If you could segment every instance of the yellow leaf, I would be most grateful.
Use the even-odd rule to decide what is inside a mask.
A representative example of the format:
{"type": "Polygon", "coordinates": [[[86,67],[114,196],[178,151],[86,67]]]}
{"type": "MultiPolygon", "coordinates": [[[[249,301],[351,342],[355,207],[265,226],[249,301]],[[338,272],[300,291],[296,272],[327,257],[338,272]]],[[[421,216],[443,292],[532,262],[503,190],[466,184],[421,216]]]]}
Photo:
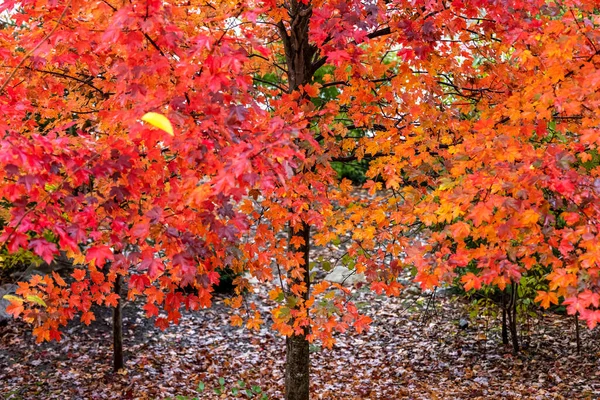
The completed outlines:
{"type": "Polygon", "coordinates": [[[42,300],[39,296],[33,295],[29,295],[25,298],[30,302],[31,302],[35,303],[44,307],[48,307],[47,306],[43,299],[42,300]]]}
{"type": "Polygon", "coordinates": [[[173,128],[171,122],[163,115],[158,113],[152,112],[147,112],[141,119],[146,122],[153,126],[166,132],[172,136],[174,136],[173,128]]]}
{"type": "Polygon", "coordinates": [[[17,303],[22,304],[22,299],[20,297],[12,295],[4,295],[3,298],[10,301],[19,302],[17,303]]]}
{"type": "Polygon", "coordinates": [[[457,184],[457,182],[449,178],[443,178],[440,180],[440,184],[438,187],[439,190],[442,191],[448,190],[454,188],[457,184]]]}

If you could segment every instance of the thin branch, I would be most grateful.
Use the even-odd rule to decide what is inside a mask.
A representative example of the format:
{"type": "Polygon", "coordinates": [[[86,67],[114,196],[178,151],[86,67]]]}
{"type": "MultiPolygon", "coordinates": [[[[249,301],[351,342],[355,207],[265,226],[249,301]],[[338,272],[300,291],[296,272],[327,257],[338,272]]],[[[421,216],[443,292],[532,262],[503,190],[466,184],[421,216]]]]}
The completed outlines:
{"type": "Polygon", "coordinates": [[[91,83],[90,79],[85,80],[71,75],[54,71],[44,70],[26,67],[26,69],[37,72],[44,73],[57,76],[74,80],[88,86],[98,92],[104,97],[108,95],[97,87],[91,83]]]}
{"type": "Polygon", "coordinates": [[[72,0],[69,1],[62,12],[52,30],[45,35],[33,48],[29,50],[10,74],[7,79],[0,88],[0,94],[4,92],[5,88],[12,79],[16,73],[18,69],[22,67],[25,62],[45,41],[49,39],[52,34],[56,31],[70,6],[71,6],[72,0]]]}
{"type": "Polygon", "coordinates": [[[254,77],[253,80],[257,81],[258,82],[272,86],[278,89],[287,93],[288,91],[289,90],[275,83],[264,80],[263,79],[254,77]]]}

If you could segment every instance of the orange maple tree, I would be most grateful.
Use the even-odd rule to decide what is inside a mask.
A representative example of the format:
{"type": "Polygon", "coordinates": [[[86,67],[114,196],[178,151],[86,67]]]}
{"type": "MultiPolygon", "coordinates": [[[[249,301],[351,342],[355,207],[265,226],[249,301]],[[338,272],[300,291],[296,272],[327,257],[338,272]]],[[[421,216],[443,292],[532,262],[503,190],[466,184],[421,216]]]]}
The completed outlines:
{"type": "MultiPolygon", "coordinates": [[[[311,245],[325,246],[348,240],[347,259],[376,292],[397,295],[403,288],[396,277],[409,266],[424,289],[454,280],[461,268],[475,266],[460,278],[467,289],[512,284],[535,265],[550,268],[548,292],[539,292],[536,300],[546,307],[563,297],[570,313],[578,313],[592,328],[600,321],[598,267],[598,154],[599,18],[595,1],[456,0],[452,1],[206,1],[22,1],[0,32],[3,66],[0,156],[3,197],[13,216],[0,237],[9,252],[27,247],[48,261],[61,249],[88,267],[74,271],[72,285],[53,275],[21,284],[10,311],[33,323],[38,340],[59,339],[59,327],[80,312],[83,323],[92,321],[91,304],[115,304],[109,287],[117,274],[128,275],[129,297],[146,296],[145,310],[162,327],[179,319],[182,304],[192,309],[210,305],[211,286],[219,279],[214,269],[225,266],[277,285],[271,292],[273,327],[288,337],[287,399],[308,398],[308,343],[317,339],[331,347],[336,332],[367,329],[370,322],[347,297],[350,290],[334,283],[310,281],[311,245]],[[368,160],[368,199],[357,199],[350,181],[339,180],[330,162],[368,160]],[[174,126],[174,137],[139,121],[148,111],[165,114],[174,126]],[[199,289],[198,295],[184,295],[174,289],[191,284],[199,289]],[[287,239],[277,235],[287,229],[287,239]]],[[[263,322],[259,311],[243,309],[241,293],[229,301],[239,311],[231,321],[254,329],[263,322]]],[[[238,293],[252,286],[246,275],[236,279],[238,293]]],[[[0,10],[12,10],[16,3],[7,1],[0,10]]]]}

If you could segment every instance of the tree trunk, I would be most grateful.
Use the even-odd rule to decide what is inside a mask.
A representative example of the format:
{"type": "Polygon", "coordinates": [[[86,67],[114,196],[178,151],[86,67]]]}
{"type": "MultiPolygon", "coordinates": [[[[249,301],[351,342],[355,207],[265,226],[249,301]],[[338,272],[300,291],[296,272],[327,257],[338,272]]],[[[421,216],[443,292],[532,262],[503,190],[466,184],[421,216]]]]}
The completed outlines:
{"type": "Polygon", "coordinates": [[[518,286],[517,283],[513,283],[512,288],[511,297],[508,309],[508,317],[512,343],[513,349],[513,354],[517,355],[520,349],[518,336],[517,319],[517,303],[518,295],[517,290],[518,286]]]}
{"type": "Polygon", "coordinates": [[[507,310],[506,293],[502,292],[502,341],[503,345],[508,345],[509,343],[508,333],[507,320],[507,310]]]}
{"type": "Polygon", "coordinates": [[[285,383],[285,400],[305,400],[309,399],[309,393],[310,375],[309,366],[310,362],[309,353],[309,344],[304,335],[294,335],[286,338],[286,360],[285,383]]]}
{"type": "Polygon", "coordinates": [[[581,345],[580,330],[578,314],[577,312],[574,317],[575,321],[576,334],[576,338],[577,354],[580,355],[581,353],[581,345]]]}
{"type": "MultiPolygon", "coordinates": [[[[312,3],[295,0],[290,0],[286,9],[289,16],[288,24],[284,24],[281,20],[277,25],[282,42],[284,46],[287,69],[288,89],[290,93],[297,91],[299,87],[311,82],[314,73],[318,67],[314,61],[317,54],[317,48],[310,44],[308,32],[310,19],[312,14],[312,3]]],[[[301,334],[288,337],[286,343],[285,400],[309,400],[310,369],[309,344],[305,336],[310,332],[307,326],[301,334]]],[[[301,231],[294,233],[290,227],[289,234],[290,239],[294,236],[301,236],[305,243],[298,249],[288,245],[289,250],[299,252],[303,254],[305,272],[301,278],[293,279],[292,283],[304,282],[307,289],[303,296],[304,300],[308,300],[310,289],[310,273],[309,269],[310,251],[310,225],[303,223],[301,231]]]]}
{"type": "MultiPolygon", "coordinates": [[[[286,339],[285,391],[285,400],[309,400],[310,370],[309,341],[305,338],[309,330],[305,328],[301,335],[292,335],[286,339]]],[[[310,285],[309,257],[310,255],[310,226],[304,223],[300,232],[294,233],[290,227],[289,232],[289,240],[294,236],[301,236],[304,240],[304,244],[298,249],[294,248],[290,245],[289,251],[300,251],[303,255],[305,272],[302,277],[307,289],[303,296],[305,301],[309,297],[310,285]]]]}
{"type": "MultiPolygon", "coordinates": [[[[115,373],[124,367],[123,344],[122,319],[122,305],[120,297],[113,311],[113,369],[115,373]]],[[[121,295],[122,278],[118,273],[114,285],[114,293],[121,295]]]]}

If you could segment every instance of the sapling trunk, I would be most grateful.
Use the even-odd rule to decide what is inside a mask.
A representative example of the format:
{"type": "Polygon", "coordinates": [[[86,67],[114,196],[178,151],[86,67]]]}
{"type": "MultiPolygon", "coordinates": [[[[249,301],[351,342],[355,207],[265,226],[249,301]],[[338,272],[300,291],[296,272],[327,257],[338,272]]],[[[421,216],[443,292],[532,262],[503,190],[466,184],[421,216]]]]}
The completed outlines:
{"type": "Polygon", "coordinates": [[[517,303],[518,295],[517,291],[518,285],[517,283],[512,283],[512,289],[510,303],[508,309],[508,315],[509,325],[513,350],[513,354],[518,354],[520,349],[518,336],[517,319],[517,303]]]}
{"type": "Polygon", "coordinates": [[[502,291],[502,341],[503,345],[508,345],[509,343],[508,333],[507,320],[507,308],[506,293],[502,291]]]}
{"type": "MultiPolygon", "coordinates": [[[[309,343],[306,337],[309,332],[306,327],[301,335],[292,335],[286,339],[285,391],[285,400],[309,400],[310,373],[310,364],[309,343]]],[[[310,283],[309,259],[310,253],[310,226],[304,223],[300,232],[294,233],[292,229],[289,230],[289,239],[296,235],[301,236],[304,240],[304,244],[299,249],[293,248],[290,244],[290,251],[298,251],[303,254],[304,264],[304,273],[302,279],[306,286],[306,291],[303,296],[305,301],[309,297],[310,283]]]]}
{"type": "Polygon", "coordinates": [[[580,330],[578,314],[577,312],[574,317],[576,334],[576,338],[577,354],[580,355],[581,353],[581,345],[580,330]]]}
{"type": "MultiPolygon", "coordinates": [[[[122,317],[122,303],[120,297],[113,311],[113,369],[115,373],[124,367],[123,342],[122,317]]],[[[114,285],[114,293],[121,295],[122,283],[122,275],[117,274],[114,285]]]]}

